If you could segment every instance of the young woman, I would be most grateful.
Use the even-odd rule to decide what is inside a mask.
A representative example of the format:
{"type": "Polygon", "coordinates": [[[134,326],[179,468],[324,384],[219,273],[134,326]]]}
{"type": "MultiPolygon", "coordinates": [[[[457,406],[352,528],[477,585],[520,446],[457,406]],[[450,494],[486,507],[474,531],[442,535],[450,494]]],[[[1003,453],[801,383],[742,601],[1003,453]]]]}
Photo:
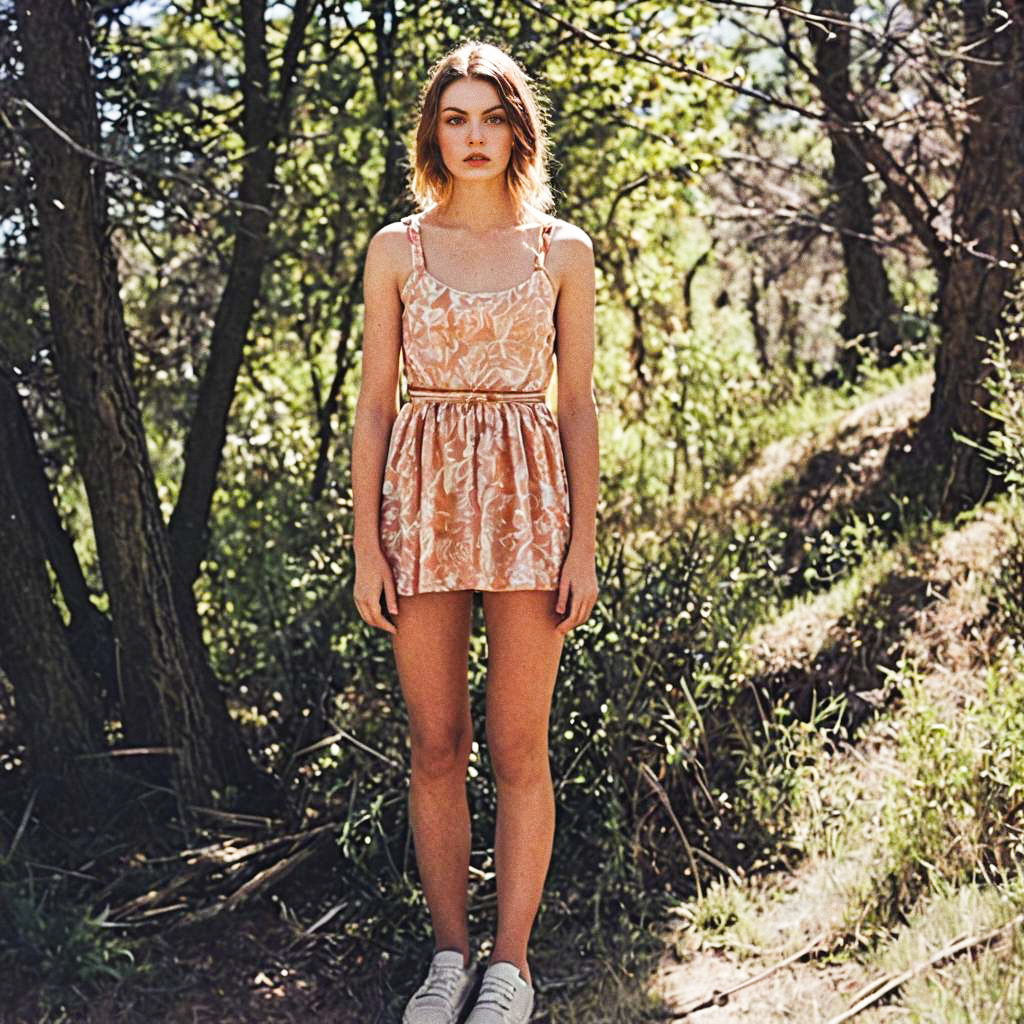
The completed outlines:
{"type": "Polygon", "coordinates": [[[488,644],[486,737],[498,795],[495,864],[498,905],[497,933],[468,1024],[524,1024],[534,1005],[527,946],[551,857],[555,811],[548,755],[549,711],[565,634],[588,617],[597,599],[595,541],[598,465],[597,419],[592,380],[594,352],[594,268],[592,246],[585,232],[551,216],[543,121],[525,73],[504,50],[472,42],[452,52],[435,67],[424,91],[414,157],[413,191],[422,211],[382,229],[372,238],[366,258],[363,369],[353,437],[355,603],[363,620],[390,633],[411,732],[410,816],[418,868],[431,916],[436,948],[426,979],[405,1007],[404,1024],[455,1024],[477,980],[470,962],[467,909],[470,826],[465,781],[473,736],[468,693],[468,644],[474,593],[481,594],[488,644]],[[410,400],[396,409],[400,353],[410,400]],[[545,400],[557,358],[556,416],[545,400]]]}

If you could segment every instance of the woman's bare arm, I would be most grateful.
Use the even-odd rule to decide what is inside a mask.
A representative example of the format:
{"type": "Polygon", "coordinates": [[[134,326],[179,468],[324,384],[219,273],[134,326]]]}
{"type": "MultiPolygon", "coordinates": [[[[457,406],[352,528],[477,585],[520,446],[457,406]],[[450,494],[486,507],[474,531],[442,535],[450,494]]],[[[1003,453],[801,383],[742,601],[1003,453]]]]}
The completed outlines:
{"type": "Polygon", "coordinates": [[[587,618],[597,598],[597,585],[595,568],[596,516],[599,482],[599,453],[597,412],[593,386],[595,335],[595,273],[592,243],[584,231],[561,223],[551,247],[550,270],[559,287],[556,314],[557,348],[557,414],[569,485],[571,517],[571,536],[557,608],[560,613],[564,611],[568,588],[573,592],[571,611],[559,628],[566,632],[587,618]]]}
{"type": "Polygon", "coordinates": [[[382,588],[391,612],[397,614],[397,597],[391,572],[380,546],[380,504],[388,446],[398,407],[398,371],[401,342],[401,302],[399,294],[403,263],[409,261],[403,225],[387,226],[375,235],[368,248],[364,271],[364,325],[362,359],[362,378],[356,406],[352,446],[352,485],[356,571],[355,599],[361,615],[370,624],[394,633],[394,627],[383,615],[379,607],[382,588]]]}

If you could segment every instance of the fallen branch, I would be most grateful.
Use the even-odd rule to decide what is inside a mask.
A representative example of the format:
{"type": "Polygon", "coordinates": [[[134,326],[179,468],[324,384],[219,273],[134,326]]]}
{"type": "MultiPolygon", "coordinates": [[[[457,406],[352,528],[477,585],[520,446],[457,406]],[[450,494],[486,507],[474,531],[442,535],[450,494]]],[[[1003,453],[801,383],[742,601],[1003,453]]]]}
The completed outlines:
{"type": "Polygon", "coordinates": [[[337,732],[295,752],[291,757],[295,759],[323,748],[342,740],[375,757],[396,770],[404,770],[404,766],[371,746],[365,743],[358,738],[340,727],[335,726],[337,732]]]}
{"type": "Polygon", "coordinates": [[[698,900],[703,899],[703,894],[701,880],[697,867],[693,849],[672,807],[667,794],[652,770],[648,765],[642,763],[641,768],[642,773],[665,808],[682,841],[693,874],[698,900]]]}
{"type": "Polygon", "coordinates": [[[668,795],[651,768],[644,763],[641,767],[644,776],[668,814],[683,844],[694,875],[698,899],[703,898],[701,882],[697,872],[695,858],[700,858],[717,868],[729,877],[734,884],[742,884],[742,880],[736,871],[717,858],[700,848],[691,845],[675,812],[668,795]]]}
{"type": "Polygon", "coordinates": [[[224,904],[225,909],[234,909],[247,899],[269,887],[272,883],[276,883],[292,872],[296,867],[318,850],[318,839],[313,839],[297,851],[265,868],[225,899],[224,904]]]}
{"type": "Polygon", "coordinates": [[[38,788],[34,788],[32,792],[25,808],[19,825],[16,831],[6,855],[6,860],[10,862],[25,831],[38,795],[38,788]]]}
{"type": "Polygon", "coordinates": [[[190,811],[208,816],[216,820],[222,821],[227,824],[247,828],[256,828],[266,830],[273,828],[276,820],[268,817],[235,812],[230,812],[214,808],[190,805],[190,811]]]}
{"type": "Polygon", "coordinates": [[[203,918],[238,905],[282,878],[314,851],[325,834],[337,830],[337,822],[330,822],[303,831],[239,845],[236,838],[200,848],[183,851],[178,857],[187,859],[184,867],[160,885],[110,911],[111,920],[129,924],[182,907],[181,900],[186,891],[192,894],[192,900],[208,900],[207,906],[194,913],[203,918]],[[281,846],[291,847],[282,855],[281,846]],[[248,873],[248,879],[240,881],[248,873]]]}
{"type": "Polygon", "coordinates": [[[840,1024],[851,1019],[900,988],[919,974],[978,947],[990,945],[1011,930],[1024,924],[1024,914],[1019,914],[1008,922],[981,936],[968,936],[962,937],[935,953],[932,957],[897,975],[883,976],[863,988],[854,996],[855,1002],[849,1009],[830,1020],[827,1024],[840,1024]]]}
{"type": "Polygon", "coordinates": [[[663,1018],[670,1021],[680,1021],[701,1010],[726,1004],[730,996],[746,988],[757,984],[767,979],[788,965],[801,959],[818,949],[830,934],[826,931],[819,934],[806,945],[781,961],[757,975],[747,979],[725,990],[717,990],[697,1003],[681,1011],[668,1010],[663,1018]]]}

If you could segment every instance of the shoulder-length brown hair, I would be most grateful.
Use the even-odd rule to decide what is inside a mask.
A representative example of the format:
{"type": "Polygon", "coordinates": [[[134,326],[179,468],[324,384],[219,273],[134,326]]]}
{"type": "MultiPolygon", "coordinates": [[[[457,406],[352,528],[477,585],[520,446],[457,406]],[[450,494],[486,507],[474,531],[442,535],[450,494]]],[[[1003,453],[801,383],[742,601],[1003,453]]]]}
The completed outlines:
{"type": "Polygon", "coordinates": [[[423,92],[413,160],[412,191],[421,209],[444,201],[450,194],[453,180],[442,160],[437,140],[441,95],[448,84],[466,78],[479,79],[490,83],[497,91],[513,132],[513,146],[506,174],[506,183],[518,208],[528,203],[545,212],[553,206],[547,166],[548,146],[543,115],[526,72],[509,54],[494,45],[472,41],[459,46],[434,66],[423,92]]]}

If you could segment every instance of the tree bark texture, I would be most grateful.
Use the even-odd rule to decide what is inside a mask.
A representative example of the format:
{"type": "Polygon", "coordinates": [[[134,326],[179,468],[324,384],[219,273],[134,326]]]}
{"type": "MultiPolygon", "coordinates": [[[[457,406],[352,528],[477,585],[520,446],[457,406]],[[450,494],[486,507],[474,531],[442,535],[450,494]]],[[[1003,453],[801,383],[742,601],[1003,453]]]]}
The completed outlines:
{"type": "MultiPolygon", "coordinates": [[[[70,617],[67,629],[72,652],[96,697],[103,693],[107,711],[113,715],[112,698],[117,691],[115,673],[115,646],[110,621],[92,602],[90,592],[71,538],[63,526],[57,510],[31,425],[13,381],[0,370],[0,455],[17,481],[21,498],[33,529],[42,542],[46,556],[54,573],[70,617]]],[[[9,601],[17,601],[17,582],[6,580],[0,586],[0,595],[9,601]]]]}
{"type": "Polygon", "coordinates": [[[0,665],[14,688],[18,728],[26,744],[30,771],[41,786],[46,806],[74,804],[75,780],[80,766],[73,760],[78,756],[104,750],[102,719],[98,690],[90,685],[71,651],[63,622],[55,605],[43,542],[36,528],[18,461],[10,457],[21,428],[17,410],[6,393],[0,395],[0,606],[0,665]]]}
{"type": "MultiPolygon", "coordinates": [[[[131,743],[173,746],[177,751],[174,776],[181,794],[200,798],[237,780],[242,744],[219,693],[202,691],[211,679],[202,645],[183,631],[176,606],[167,530],[162,518],[132,375],[131,353],[124,325],[115,257],[108,233],[103,167],[69,145],[58,133],[28,112],[25,116],[33,161],[40,235],[58,375],[91,512],[101,569],[109,598],[119,661],[126,736],[131,743]]],[[[82,0],[18,0],[16,7],[28,98],[62,133],[95,153],[100,145],[95,93],[89,63],[90,5],[82,0]]]]}
{"type": "MultiPolygon", "coordinates": [[[[845,376],[855,377],[860,357],[855,341],[862,340],[877,352],[881,365],[891,365],[897,358],[900,341],[897,328],[897,315],[883,259],[874,242],[874,209],[865,177],[869,173],[860,150],[840,123],[830,121],[829,130],[833,160],[834,220],[842,247],[847,285],[840,335],[849,343],[841,351],[839,362],[845,376]]],[[[825,26],[811,22],[809,31],[814,50],[817,85],[825,106],[842,120],[849,121],[852,116],[850,69],[850,29],[839,22],[850,20],[855,0],[813,0],[812,14],[833,19],[825,26]]]]}
{"type": "MultiPolygon", "coordinates": [[[[952,230],[952,252],[939,294],[939,318],[942,334],[936,360],[936,380],[929,411],[920,428],[919,445],[928,458],[948,469],[941,499],[942,510],[947,516],[982,499],[993,481],[978,450],[954,440],[953,433],[981,442],[995,424],[986,413],[991,398],[984,386],[992,371],[985,361],[1008,308],[1008,296],[1024,243],[1020,214],[1024,207],[1024,0],[964,0],[967,94],[972,103],[955,190],[952,230]]],[[[1018,364],[1024,361],[1024,347],[1018,342],[1009,357],[1018,364]]]]}

